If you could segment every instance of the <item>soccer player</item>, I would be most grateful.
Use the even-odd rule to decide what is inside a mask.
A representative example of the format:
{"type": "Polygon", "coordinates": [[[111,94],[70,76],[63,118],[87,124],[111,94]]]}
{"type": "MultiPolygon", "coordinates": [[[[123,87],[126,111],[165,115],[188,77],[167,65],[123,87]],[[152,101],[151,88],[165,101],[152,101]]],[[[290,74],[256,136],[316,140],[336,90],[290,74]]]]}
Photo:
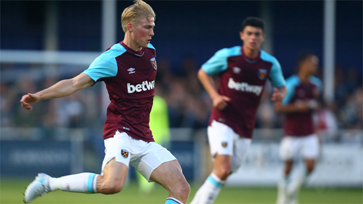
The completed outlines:
{"type": "Polygon", "coordinates": [[[314,128],[313,117],[313,113],[319,106],[317,101],[321,87],[321,81],[312,75],[316,73],[318,64],[318,60],[317,56],[309,52],[304,52],[300,55],[298,63],[299,69],[297,76],[296,74],[287,79],[287,93],[282,103],[275,103],[276,112],[285,114],[284,131],[284,136],[281,142],[280,149],[280,156],[284,163],[283,177],[278,185],[278,195],[277,204],[293,204],[297,203],[297,192],[299,188],[306,180],[313,170],[319,153],[319,140],[314,128]],[[293,160],[299,152],[300,152],[305,160],[306,168],[306,174],[291,181],[289,177],[293,164],[293,160]]]}
{"type": "Polygon", "coordinates": [[[154,35],[155,14],[152,8],[142,0],[135,0],[134,4],[124,9],[121,18],[122,27],[125,33],[123,41],[112,46],[93,61],[89,68],[74,78],[60,81],[52,86],[36,93],[28,93],[20,100],[22,107],[28,110],[32,109],[31,104],[42,100],[68,96],[80,90],[93,85],[100,81],[104,81],[108,90],[110,101],[107,111],[107,120],[105,121],[103,134],[105,149],[105,154],[101,174],[83,173],[54,178],[42,173],[38,174],[34,181],[29,184],[25,192],[24,201],[28,203],[37,197],[49,192],[59,190],[77,192],[111,194],[120,192],[123,188],[128,171],[129,164],[133,165],[149,182],[153,181],[160,184],[170,193],[166,201],[167,204],[179,204],[186,203],[190,188],[182,172],[181,166],[173,155],[165,148],[154,142],[149,126],[149,116],[153,101],[155,79],[157,68],[155,48],[149,43],[154,35]]]}
{"type": "Polygon", "coordinates": [[[274,57],[259,48],[265,37],[263,20],[255,17],[248,17],[243,21],[240,33],[240,37],[243,42],[243,46],[238,46],[222,49],[215,53],[215,55],[206,62],[198,72],[198,77],[213,101],[213,108],[209,122],[208,131],[208,136],[211,152],[214,159],[214,166],[210,175],[198,191],[193,199],[192,204],[210,204],[214,202],[227,178],[240,167],[250,145],[253,132],[255,125],[256,114],[262,94],[266,80],[269,79],[275,88],[272,96],[272,100],[278,102],[282,100],[286,92],[285,83],[280,65],[275,57],[274,57]],[[218,92],[214,86],[214,82],[211,75],[219,75],[219,83],[218,92]]]}

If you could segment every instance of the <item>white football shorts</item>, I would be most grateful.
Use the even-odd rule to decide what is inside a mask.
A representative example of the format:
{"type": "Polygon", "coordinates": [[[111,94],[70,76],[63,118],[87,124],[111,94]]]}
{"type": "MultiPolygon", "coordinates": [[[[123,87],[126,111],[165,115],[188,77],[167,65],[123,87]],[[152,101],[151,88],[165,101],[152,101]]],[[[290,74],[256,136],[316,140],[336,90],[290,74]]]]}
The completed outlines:
{"type": "Polygon", "coordinates": [[[128,167],[130,163],[133,166],[150,182],[150,177],[152,172],[160,165],[165,162],[171,161],[176,159],[167,149],[158,144],[154,142],[146,142],[142,140],[135,139],[131,137],[125,132],[119,132],[117,130],[113,138],[108,138],[104,140],[105,150],[105,156],[102,165],[102,172],[108,162],[115,158],[117,162],[120,162],[124,164],[128,167]]]}
{"type": "Polygon", "coordinates": [[[234,132],[232,128],[222,123],[216,121],[212,121],[211,126],[208,127],[208,136],[210,147],[212,157],[214,157],[217,153],[221,155],[229,155],[233,157],[233,161],[231,171],[234,172],[238,170],[242,163],[244,159],[251,144],[251,139],[247,138],[243,138],[234,132]]]}
{"type": "Polygon", "coordinates": [[[298,153],[301,153],[301,156],[305,159],[317,159],[319,155],[319,140],[317,135],[316,134],[312,134],[305,137],[298,137],[286,136],[282,139],[280,147],[280,155],[281,159],[285,161],[287,160],[291,160],[298,156],[298,153]]]}

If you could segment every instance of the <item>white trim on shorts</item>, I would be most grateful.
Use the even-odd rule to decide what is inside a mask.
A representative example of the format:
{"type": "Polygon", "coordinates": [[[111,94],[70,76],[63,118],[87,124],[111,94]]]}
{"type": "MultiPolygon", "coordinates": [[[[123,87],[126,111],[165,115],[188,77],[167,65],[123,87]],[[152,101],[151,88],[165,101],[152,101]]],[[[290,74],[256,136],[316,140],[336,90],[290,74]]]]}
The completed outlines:
{"type": "Polygon", "coordinates": [[[213,120],[211,124],[207,129],[210,148],[211,154],[213,158],[217,153],[220,155],[229,155],[233,157],[233,161],[231,171],[234,172],[240,167],[246,155],[251,143],[251,138],[244,138],[235,133],[232,128],[231,128],[225,124],[213,120]]]}
{"type": "Polygon", "coordinates": [[[304,159],[317,159],[319,155],[319,140],[317,134],[310,134],[310,135],[302,137],[285,136],[282,140],[280,146],[280,158],[285,161],[289,160],[293,160],[294,158],[298,156],[299,152],[304,159]]]}
{"type": "Polygon", "coordinates": [[[130,137],[126,132],[121,132],[116,131],[114,137],[105,139],[104,141],[105,149],[105,155],[102,166],[102,172],[108,162],[115,158],[117,162],[120,162],[124,164],[128,167],[130,164],[135,167],[137,171],[138,171],[150,182],[150,177],[152,172],[160,165],[165,162],[171,161],[176,159],[167,149],[158,144],[154,142],[147,142],[130,137]]]}

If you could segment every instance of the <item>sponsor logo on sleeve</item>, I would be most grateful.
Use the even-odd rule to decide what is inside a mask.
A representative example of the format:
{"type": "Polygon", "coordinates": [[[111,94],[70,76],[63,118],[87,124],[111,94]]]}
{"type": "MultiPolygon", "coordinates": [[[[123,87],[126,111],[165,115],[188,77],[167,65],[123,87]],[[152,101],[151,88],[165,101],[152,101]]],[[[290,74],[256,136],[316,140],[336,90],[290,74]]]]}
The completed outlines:
{"type": "Polygon", "coordinates": [[[156,58],[154,57],[150,59],[151,64],[156,71],[157,69],[157,65],[156,58]]]}

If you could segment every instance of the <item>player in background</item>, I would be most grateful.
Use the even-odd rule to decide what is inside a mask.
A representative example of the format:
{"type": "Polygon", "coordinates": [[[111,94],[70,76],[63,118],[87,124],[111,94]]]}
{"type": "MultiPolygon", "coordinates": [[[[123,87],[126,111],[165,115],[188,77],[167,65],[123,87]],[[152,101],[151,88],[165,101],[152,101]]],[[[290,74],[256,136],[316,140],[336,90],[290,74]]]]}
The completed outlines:
{"type": "Polygon", "coordinates": [[[297,76],[296,74],[287,79],[286,85],[287,87],[287,93],[282,103],[275,103],[275,108],[278,113],[282,113],[285,115],[284,130],[284,136],[281,142],[280,149],[280,156],[284,163],[284,167],[283,176],[278,185],[278,195],[277,204],[297,204],[297,192],[299,188],[306,180],[313,170],[319,154],[319,140],[314,127],[315,127],[313,120],[313,112],[318,109],[318,98],[322,84],[320,80],[313,76],[317,71],[318,63],[318,57],[309,52],[304,52],[300,55],[298,63],[299,68],[297,76]],[[293,164],[293,160],[297,155],[299,152],[305,160],[306,168],[306,174],[293,180],[289,179],[293,164]]]}
{"type": "Polygon", "coordinates": [[[204,87],[209,94],[213,102],[213,108],[209,122],[208,131],[208,137],[212,156],[214,159],[214,166],[210,175],[197,192],[191,204],[210,204],[214,202],[229,175],[236,171],[240,167],[250,145],[253,132],[255,125],[256,114],[265,84],[268,78],[275,88],[271,99],[276,102],[281,102],[286,92],[285,83],[280,65],[275,57],[274,57],[259,48],[265,37],[263,20],[255,17],[249,17],[244,20],[242,24],[242,28],[239,34],[244,46],[237,46],[230,48],[225,48],[218,51],[204,64],[198,72],[198,77],[204,87]],[[217,91],[214,86],[214,82],[211,75],[219,75],[219,86],[217,91]]]}
{"type": "MultiPolygon", "coordinates": [[[[153,135],[155,142],[165,147],[169,147],[170,137],[169,123],[168,110],[168,105],[164,98],[159,95],[160,91],[161,87],[160,87],[155,84],[155,95],[153,101],[153,105],[150,114],[150,120],[149,125],[153,135]]],[[[139,185],[140,193],[145,194],[150,194],[153,188],[155,183],[149,182],[136,170],[136,175],[139,185]]]]}
{"type": "Polygon", "coordinates": [[[122,27],[125,33],[123,41],[112,46],[93,61],[89,68],[74,78],[60,81],[52,86],[36,93],[29,93],[23,96],[20,102],[24,109],[32,110],[31,104],[43,100],[68,96],[80,90],[93,85],[100,81],[104,81],[111,101],[107,109],[107,116],[103,133],[105,149],[105,156],[103,161],[101,174],[83,173],[54,178],[42,173],[38,174],[34,181],[28,185],[23,200],[28,203],[37,197],[49,192],[57,190],[88,193],[114,194],[122,190],[127,176],[129,164],[133,165],[148,181],[153,181],[163,186],[170,193],[165,204],[179,204],[186,203],[189,194],[190,188],[182,172],[181,166],[173,155],[165,148],[154,142],[149,126],[149,118],[154,96],[154,86],[157,69],[155,48],[149,43],[154,35],[155,20],[156,16],[152,8],[142,0],[135,0],[134,4],[124,9],[121,18],[122,27]]]}

